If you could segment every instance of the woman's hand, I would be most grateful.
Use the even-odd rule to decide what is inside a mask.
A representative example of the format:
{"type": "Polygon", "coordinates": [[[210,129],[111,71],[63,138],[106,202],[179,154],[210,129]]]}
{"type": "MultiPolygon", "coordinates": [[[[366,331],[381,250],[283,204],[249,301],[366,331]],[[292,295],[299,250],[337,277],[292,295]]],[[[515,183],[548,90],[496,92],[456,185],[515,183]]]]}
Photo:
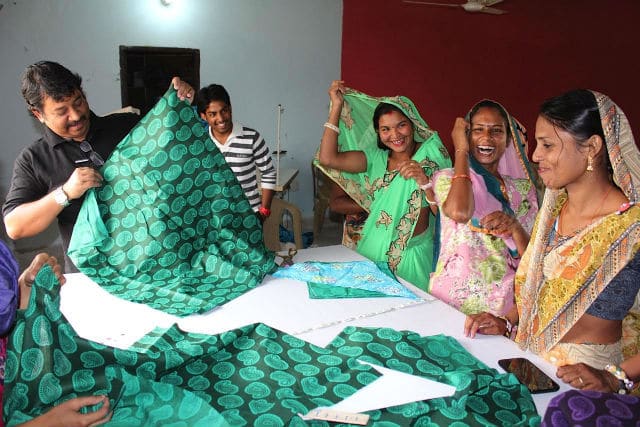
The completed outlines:
{"type": "Polygon", "coordinates": [[[342,107],[344,103],[344,96],[345,90],[344,81],[340,80],[334,80],[331,84],[329,88],[328,92],[331,102],[331,110],[337,110],[341,111],[342,107]]]}
{"type": "Polygon", "coordinates": [[[496,211],[487,215],[481,219],[481,226],[485,229],[492,235],[503,237],[512,237],[519,255],[522,256],[529,242],[530,238],[529,234],[522,226],[516,218],[508,214],[501,211],[496,211]]]}
{"type": "Polygon", "coordinates": [[[453,129],[451,134],[454,148],[456,152],[461,151],[466,151],[468,154],[469,148],[468,136],[469,128],[469,123],[463,118],[459,117],[455,120],[453,129]]]}
{"type": "Polygon", "coordinates": [[[481,219],[481,223],[482,227],[488,230],[490,234],[498,236],[507,236],[511,237],[515,233],[519,232],[522,227],[516,218],[502,211],[494,211],[481,219]]]}
{"type": "Polygon", "coordinates": [[[34,258],[30,265],[23,272],[18,279],[18,283],[20,288],[20,309],[24,309],[28,305],[31,289],[37,274],[45,264],[50,265],[54,273],[60,284],[64,284],[67,281],[63,274],[62,269],[56,258],[46,253],[39,253],[34,258]]]}
{"type": "Polygon", "coordinates": [[[507,326],[505,320],[486,312],[466,316],[464,330],[464,335],[470,338],[474,338],[477,333],[488,335],[504,335],[507,330],[507,326]]]}
{"type": "Polygon", "coordinates": [[[610,373],[604,370],[599,370],[583,363],[576,363],[578,364],[565,365],[558,368],[556,374],[559,379],[575,388],[585,390],[591,390],[603,392],[616,392],[618,389],[618,380],[610,373]]]}
{"type": "Polygon", "coordinates": [[[415,179],[419,186],[426,185],[429,181],[429,180],[420,164],[414,160],[408,160],[401,163],[398,168],[400,175],[406,179],[415,179]]]}

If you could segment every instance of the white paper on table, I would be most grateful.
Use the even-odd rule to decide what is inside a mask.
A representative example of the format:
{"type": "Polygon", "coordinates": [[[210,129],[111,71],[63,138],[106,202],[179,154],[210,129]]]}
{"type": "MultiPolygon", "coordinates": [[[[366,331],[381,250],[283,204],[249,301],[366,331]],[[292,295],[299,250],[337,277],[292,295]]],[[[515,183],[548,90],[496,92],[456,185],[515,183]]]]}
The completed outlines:
{"type": "Polygon", "coordinates": [[[358,362],[369,365],[383,375],[345,399],[329,408],[340,411],[352,413],[360,413],[368,411],[396,406],[408,403],[441,397],[450,396],[455,393],[456,388],[452,386],[369,363],[364,361],[358,362]]]}
{"type": "MultiPolygon", "coordinates": [[[[166,328],[176,323],[182,331],[214,335],[255,323],[262,323],[291,335],[305,334],[305,339],[311,331],[322,330],[330,326],[347,325],[356,320],[375,316],[432,300],[431,296],[400,280],[423,300],[414,300],[396,297],[384,298],[346,298],[337,302],[333,299],[309,299],[306,283],[290,279],[277,279],[269,276],[258,286],[237,298],[206,313],[180,317],[170,315],[145,305],[124,300],[112,295],[82,273],[67,274],[67,283],[61,288],[61,310],[76,332],[83,338],[125,350],[156,327],[166,328]]],[[[302,262],[309,260],[329,261],[337,258],[345,261],[362,260],[362,256],[342,246],[307,249],[301,251],[295,261],[302,262]]],[[[335,338],[334,331],[329,335],[313,343],[324,347],[335,338]]]]}
{"type": "Polygon", "coordinates": [[[61,296],[60,309],[74,329],[77,334],[83,338],[121,349],[126,349],[157,327],[167,328],[176,323],[179,318],[152,308],[146,305],[127,301],[110,294],[82,273],[65,274],[66,282],[61,288],[60,292],[61,296]]]}

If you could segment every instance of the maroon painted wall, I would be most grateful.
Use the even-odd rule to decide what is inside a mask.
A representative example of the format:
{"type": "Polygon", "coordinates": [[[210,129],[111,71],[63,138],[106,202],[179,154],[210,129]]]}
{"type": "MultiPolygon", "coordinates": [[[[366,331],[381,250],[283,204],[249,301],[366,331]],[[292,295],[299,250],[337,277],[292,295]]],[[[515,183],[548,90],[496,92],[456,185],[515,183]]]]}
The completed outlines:
{"type": "MultiPolygon", "coordinates": [[[[527,127],[531,144],[533,140],[538,107],[544,99],[574,88],[587,88],[605,92],[625,111],[631,123],[637,144],[640,133],[640,0],[507,0],[496,6],[509,12],[505,15],[471,14],[462,9],[408,4],[398,0],[344,0],[342,55],[342,77],[348,86],[376,96],[401,94],[410,97],[416,104],[424,119],[439,132],[444,142],[450,147],[450,132],[455,117],[466,113],[473,103],[486,97],[499,101],[527,127]]],[[[453,3],[453,0],[431,0],[453,3]]]]}

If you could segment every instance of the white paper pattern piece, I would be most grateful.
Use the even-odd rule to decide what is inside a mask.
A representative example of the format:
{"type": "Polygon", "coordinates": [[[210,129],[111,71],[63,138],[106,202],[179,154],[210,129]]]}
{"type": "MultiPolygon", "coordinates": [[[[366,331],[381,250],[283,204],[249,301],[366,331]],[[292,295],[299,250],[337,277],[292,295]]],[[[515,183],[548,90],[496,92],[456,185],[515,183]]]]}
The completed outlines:
{"type": "Polygon", "coordinates": [[[359,413],[396,406],[408,403],[452,395],[456,392],[456,388],[452,386],[409,374],[379,366],[363,361],[358,362],[369,365],[382,374],[382,376],[337,404],[333,405],[329,409],[351,413],[359,413]]]}

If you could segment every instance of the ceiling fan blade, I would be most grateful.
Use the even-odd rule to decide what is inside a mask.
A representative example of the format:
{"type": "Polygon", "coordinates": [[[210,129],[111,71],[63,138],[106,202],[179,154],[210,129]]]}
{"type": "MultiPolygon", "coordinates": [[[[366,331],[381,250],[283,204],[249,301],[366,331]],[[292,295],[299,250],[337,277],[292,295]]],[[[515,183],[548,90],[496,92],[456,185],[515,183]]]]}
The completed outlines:
{"type": "Polygon", "coordinates": [[[502,2],[505,0],[486,0],[483,2],[484,6],[489,7],[502,2]]]}
{"type": "Polygon", "coordinates": [[[483,7],[481,11],[481,12],[491,14],[499,15],[507,13],[506,11],[499,9],[491,7],[483,7]]]}
{"type": "Polygon", "coordinates": [[[427,5],[439,6],[452,7],[459,7],[459,5],[457,4],[436,3],[416,0],[403,0],[404,3],[416,4],[427,5]]]}

